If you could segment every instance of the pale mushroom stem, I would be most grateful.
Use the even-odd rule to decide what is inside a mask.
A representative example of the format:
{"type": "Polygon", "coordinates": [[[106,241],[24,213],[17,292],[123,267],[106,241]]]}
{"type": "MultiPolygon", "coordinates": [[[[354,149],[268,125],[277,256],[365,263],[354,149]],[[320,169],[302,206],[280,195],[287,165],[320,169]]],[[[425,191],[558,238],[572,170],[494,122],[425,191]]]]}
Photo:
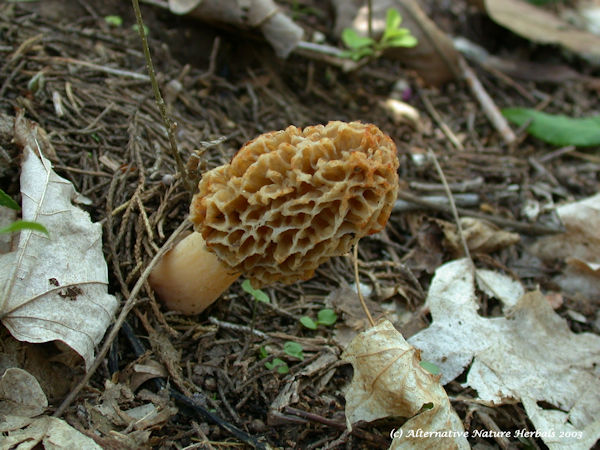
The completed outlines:
{"type": "Polygon", "coordinates": [[[207,250],[204,239],[200,233],[194,232],[181,241],[172,249],[166,253],[153,270],[149,278],[149,283],[168,309],[191,315],[200,313],[213,303],[241,274],[234,272],[220,261],[217,256],[207,250]]]}

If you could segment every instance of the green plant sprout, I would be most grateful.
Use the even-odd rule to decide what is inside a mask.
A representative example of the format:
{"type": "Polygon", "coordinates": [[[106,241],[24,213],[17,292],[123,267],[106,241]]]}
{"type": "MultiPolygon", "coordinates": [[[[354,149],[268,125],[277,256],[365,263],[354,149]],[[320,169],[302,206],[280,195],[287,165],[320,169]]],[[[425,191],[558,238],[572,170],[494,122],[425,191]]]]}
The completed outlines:
{"type": "Polygon", "coordinates": [[[265,362],[265,367],[270,370],[275,370],[280,374],[285,374],[289,373],[289,368],[286,362],[282,360],[279,358],[274,358],[273,360],[269,362],[265,362]]]}
{"type": "Polygon", "coordinates": [[[303,362],[304,359],[303,348],[301,344],[291,341],[287,341],[284,345],[283,349],[285,353],[289,356],[296,358],[303,362]]]}
{"type": "Polygon", "coordinates": [[[260,289],[254,289],[251,285],[250,280],[245,280],[241,286],[244,291],[253,296],[254,300],[264,303],[270,303],[270,299],[266,293],[260,289]]]}
{"type": "MultiPolygon", "coordinates": [[[[43,225],[36,222],[18,220],[13,222],[7,226],[0,229],[0,233],[9,233],[28,229],[30,230],[39,231],[49,236],[49,232],[43,225]]],[[[19,205],[7,194],[0,188],[0,206],[4,206],[17,211],[21,209],[19,205]]]]}
{"type": "Polygon", "coordinates": [[[265,346],[261,346],[259,349],[259,359],[264,359],[268,357],[268,351],[265,346]]]}
{"type": "Polygon", "coordinates": [[[394,9],[387,9],[385,29],[379,41],[370,37],[360,36],[354,29],[346,28],[342,31],[341,39],[348,49],[342,55],[355,61],[357,61],[365,57],[378,57],[385,49],[393,47],[414,47],[418,41],[411,33],[409,29],[400,27],[402,19],[398,11],[394,9]]]}
{"type": "MultiPolygon", "coordinates": [[[[264,364],[267,369],[272,370],[276,369],[279,374],[285,374],[289,373],[289,367],[286,362],[279,358],[275,358],[271,361],[265,361],[264,364]]],[[[264,360],[269,356],[269,352],[265,346],[261,346],[259,349],[259,359],[264,360]]]]}
{"type": "Polygon", "coordinates": [[[307,328],[315,331],[318,327],[318,325],[330,326],[336,323],[338,317],[334,310],[330,309],[323,309],[318,312],[316,322],[311,318],[307,316],[300,317],[300,323],[307,328]]]}
{"type": "Polygon", "coordinates": [[[121,27],[123,23],[123,19],[120,16],[116,15],[109,15],[104,17],[105,22],[109,25],[115,27],[121,27]]]}

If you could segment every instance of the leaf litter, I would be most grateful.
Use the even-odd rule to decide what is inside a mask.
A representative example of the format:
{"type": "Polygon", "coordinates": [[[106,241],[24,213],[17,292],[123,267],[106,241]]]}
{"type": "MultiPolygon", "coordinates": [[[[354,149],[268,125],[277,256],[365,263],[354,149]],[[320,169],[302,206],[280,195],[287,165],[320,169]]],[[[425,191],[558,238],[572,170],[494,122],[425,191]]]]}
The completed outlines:
{"type": "MultiPolygon", "coordinates": [[[[431,326],[411,337],[408,342],[423,351],[423,358],[433,362],[441,368],[441,382],[445,384],[459,376],[468,368],[465,385],[476,390],[480,399],[497,405],[517,400],[523,402],[529,417],[549,447],[589,448],[600,436],[600,377],[595,368],[600,355],[600,337],[591,333],[573,333],[564,319],[557,315],[540,291],[524,293],[517,288],[496,295],[505,306],[502,317],[485,318],[479,315],[475,287],[479,278],[470,261],[464,259],[447,263],[438,269],[430,287],[426,303],[431,312],[433,322],[431,326]],[[576,442],[571,436],[571,432],[581,432],[581,437],[576,442]],[[538,402],[545,402],[553,408],[538,407],[538,402]],[[556,425],[549,428],[543,428],[549,423],[556,425]]],[[[492,285],[514,285],[513,280],[502,274],[491,275],[488,271],[482,281],[490,292],[497,292],[492,285]]]]}
{"type": "Polygon", "coordinates": [[[2,322],[16,339],[34,343],[62,341],[80,355],[88,368],[93,359],[95,346],[99,343],[112,320],[117,307],[115,296],[108,294],[108,273],[102,249],[100,225],[92,223],[87,212],[72,204],[77,195],[71,183],[59,176],[52,170],[50,161],[43,155],[40,146],[32,147],[30,143],[37,144],[35,124],[29,122],[27,126],[16,127],[23,135],[15,135],[16,141],[26,143],[23,149],[23,164],[21,173],[22,213],[23,219],[42,224],[50,232],[49,236],[32,230],[21,230],[17,250],[0,256],[2,294],[0,298],[0,315],[2,322]]]}
{"type": "MultiPolygon", "coordinates": [[[[445,194],[425,154],[430,147],[437,155],[451,187],[482,179],[471,191],[479,201],[470,211],[510,219],[498,228],[476,228],[473,257],[479,266],[495,269],[477,273],[477,289],[464,281],[450,291],[459,300],[475,289],[459,308],[468,318],[436,319],[425,329],[434,301],[423,302],[425,291],[431,296],[431,271],[452,258],[446,238],[434,220],[452,220],[445,209],[417,208],[393,215],[385,233],[361,241],[359,256],[360,281],[372,291],[369,300],[374,307],[387,300],[386,308],[373,307],[377,317],[402,318],[402,325],[419,321],[408,340],[434,332],[439,321],[448,331],[431,346],[446,350],[446,339],[455,345],[445,365],[423,352],[422,357],[442,368],[441,384],[417,363],[418,351],[409,348],[410,362],[397,370],[374,372],[388,378],[398,373],[425,379],[429,395],[387,422],[357,423],[348,431],[344,414],[345,390],[352,380],[352,369],[338,358],[350,335],[336,342],[331,337],[342,328],[356,334],[362,316],[349,306],[357,296],[337,289],[354,282],[349,258],[336,258],[320,269],[317,277],[299,285],[267,288],[270,304],[255,303],[237,284],[204,317],[182,318],[162,310],[150,291],[142,291],[128,322],[142,341],[153,335],[147,360],[131,349],[130,341],[119,339],[85,391],[65,413],[104,446],[183,445],[229,438],[229,433],[183,408],[176,416],[168,398],[146,389],[168,373],[179,390],[222,417],[277,445],[338,445],[386,448],[403,442],[388,438],[391,428],[464,429],[471,445],[507,444],[499,439],[474,437],[474,429],[585,430],[585,439],[558,443],[537,438],[534,445],[583,445],[595,436],[595,422],[585,423],[590,404],[572,404],[564,398],[595,355],[583,356],[560,385],[553,372],[556,397],[533,383],[535,395],[521,395],[531,376],[516,384],[511,376],[524,370],[499,361],[502,378],[489,373],[485,358],[498,343],[527,358],[530,346],[525,329],[507,342],[491,325],[509,330],[512,322],[525,320],[537,332],[544,317],[558,330],[561,344],[575,339],[561,317],[579,317],[582,321],[570,321],[571,328],[593,338],[595,307],[584,292],[574,297],[550,283],[550,275],[561,275],[562,266],[529,258],[528,246],[535,229],[521,210],[524,199],[553,205],[596,194],[598,165],[593,152],[581,153],[568,148],[556,150],[529,139],[513,149],[504,146],[471,97],[458,82],[437,90],[425,86],[394,61],[382,58],[349,76],[322,62],[293,58],[281,65],[254,41],[244,43],[209,27],[191,27],[180,33],[181,22],[169,39],[157,33],[175,23],[156,18],[149,7],[147,14],[152,52],[159,52],[159,70],[169,89],[167,104],[178,125],[177,137],[192,177],[229,159],[242,144],[260,132],[284,128],[287,124],[307,125],[340,117],[375,122],[392,134],[399,145],[403,188],[417,195],[445,194]],[[382,99],[396,89],[397,78],[403,78],[402,99],[421,113],[422,128],[396,121],[382,106],[382,99]],[[280,375],[267,369],[260,357],[260,347],[281,348],[287,340],[302,344],[305,361],[278,353],[289,366],[289,373],[280,375]],[[298,324],[301,316],[316,317],[330,297],[340,318],[332,329],[307,330],[298,324]],[[469,358],[462,358],[458,331],[473,323],[489,328],[469,358]],[[538,284],[548,296],[563,295],[556,313],[538,307],[543,298],[528,297],[538,284]],[[505,403],[488,410],[488,419],[472,406],[496,395],[505,403]],[[441,126],[452,132],[464,150],[454,152],[441,126]],[[471,382],[464,385],[447,378],[448,367],[471,382]],[[305,433],[307,428],[318,430],[320,437],[305,433]],[[497,276],[498,268],[514,276],[497,276]],[[145,361],[160,361],[153,369],[145,361]]],[[[48,132],[48,156],[57,171],[91,201],[82,206],[104,227],[103,252],[109,267],[109,292],[125,299],[157,249],[186,216],[188,196],[174,170],[175,164],[163,150],[168,144],[148,89],[137,35],[129,32],[130,12],[116,1],[83,9],[69,23],[68,15],[82,6],[77,1],[53,10],[50,1],[40,5],[4,4],[0,18],[8,30],[0,49],[7,57],[0,69],[0,107],[14,124],[0,129],[2,147],[0,173],[10,182],[2,188],[18,199],[18,156],[22,150],[13,143],[15,106],[22,108],[48,132]],[[102,14],[122,13],[124,26],[108,28],[102,14]]],[[[551,112],[577,117],[598,108],[588,85],[550,86],[537,85],[532,90],[478,69],[493,98],[503,106],[543,104],[551,112]]],[[[465,29],[463,1],[448,9],[428,8],[436,23],[465,29]]],[[[306,31],[328,33],[331,27],[310,13],[296,16],[306,31]]],[[[383,340],[394,349],[404,347],[401,337],[390,329],[383,340]]],[[[0,357],[2,368],[18,365],[26,353],[0,357]]],[[[558,364],[570,355],[551,355],[558,364]]],[[[399,385],[385,386],[394,397],[399,385]]],[[[54,408],[63,395],[50,399],[54,408]]],[[[399,414],[392,407],[380,414],[399,414]]],[[[533,218],[545,219],[543,211],[533,218]]]]}

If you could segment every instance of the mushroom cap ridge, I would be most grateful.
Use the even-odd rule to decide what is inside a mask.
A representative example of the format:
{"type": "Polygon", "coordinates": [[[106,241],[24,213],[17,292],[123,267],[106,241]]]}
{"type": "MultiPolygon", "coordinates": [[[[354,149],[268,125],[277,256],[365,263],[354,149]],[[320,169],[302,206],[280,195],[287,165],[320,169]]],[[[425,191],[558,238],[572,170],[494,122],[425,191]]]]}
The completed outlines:
{"type": "Polygon", "coordinates": [[[288,284],[312,277],[316,268],[330,257],[347,253],[362,236],[380,231],[387,222],[398,191],[398,163],[396,147],[392,139],[371,123],[331,121],[326,125],[309,126],[302,129],[292,126],[282,130],[263,134],[243,146],[229,163],[206,172],[199,183],[199,191],[191,202],[190,219],[204,238],[208,249],[235,272],[243,272],[256,288],[278,281],[288,284]]]}

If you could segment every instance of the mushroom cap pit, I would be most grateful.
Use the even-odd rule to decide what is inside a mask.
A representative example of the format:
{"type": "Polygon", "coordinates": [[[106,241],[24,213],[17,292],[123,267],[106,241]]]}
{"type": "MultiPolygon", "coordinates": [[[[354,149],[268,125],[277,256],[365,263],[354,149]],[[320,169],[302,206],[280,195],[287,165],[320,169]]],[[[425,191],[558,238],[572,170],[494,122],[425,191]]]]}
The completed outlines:
{"type": "Polygon", "coordinates": [[[243,273],[256,288],[278,281],[288,284],[312,277],[316,268],[330,257],[346,254],[361,237],[382,230],[390,215],[398,190],[398,160],[395,143],[375,125],[352,122],[331,121],[326,125],[309,126],[302,129],[292,126],[282,131],[266,133],[245,144],[227,164],[206,172],[199,183],[199,191],[192,200],[190,216],[196,231],[201,233],[209,250],[234,271],[243,273]]]}

